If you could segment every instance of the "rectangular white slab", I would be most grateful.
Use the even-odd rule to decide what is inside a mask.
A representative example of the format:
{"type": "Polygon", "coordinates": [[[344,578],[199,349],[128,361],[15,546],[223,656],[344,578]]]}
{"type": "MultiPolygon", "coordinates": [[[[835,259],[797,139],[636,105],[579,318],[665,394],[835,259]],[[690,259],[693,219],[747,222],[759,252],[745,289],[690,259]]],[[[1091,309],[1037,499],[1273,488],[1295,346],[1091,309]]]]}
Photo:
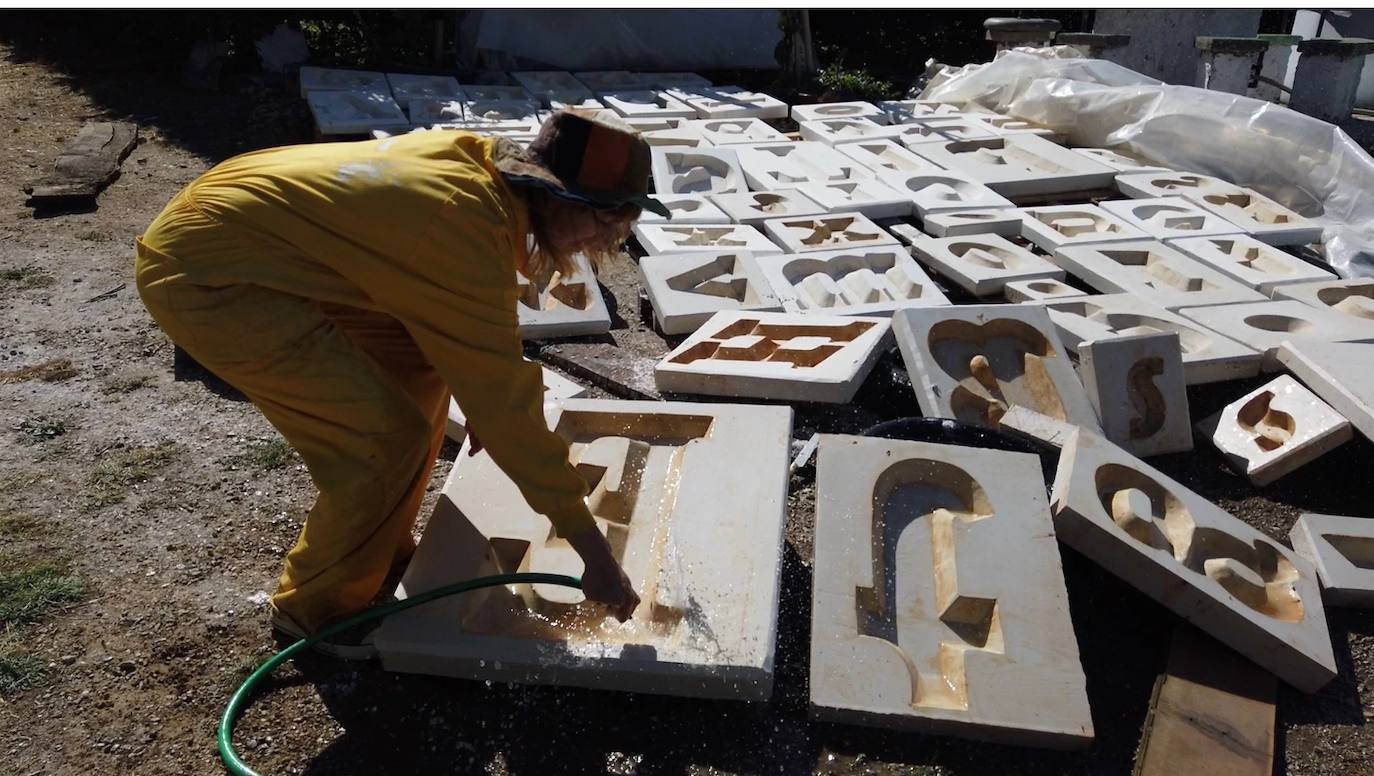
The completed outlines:
{"type": "Polygon", "coordinates": [[[873,171],[822,143],[798,142],[739,146],[735,148],[749,188],[755,191],[768,191],[793,188],[804,182],[832,182],[874,178],[873,171]]]}
{"type": "Polygon", "coordinates": [[[1280,345],[1286,341],[1301,345],[1308,343],[1351,342],[1374,342],[1374,320],[1352,317],[1332,310],[1313,307],[1291,300],[1268,301],[1231,305],[1185,308],[1179,312],[1190,319],[1265,354],[1264,368],[1269,371],[1276,369],[1275,355],[1280,345]]]}
{"type": "Polygon", "coordinates": [[[899,245],[898,240],[866,217],[858,213],[839,213],[824,216],[771,219],[764,222],[764,228],[769,237],[787,253],[800,253],[844,249],[865,249],[873,247],[899,245]]]}
{"type": "Polygon", "coordinates": [[[1114,170],[1033,133],[1014,133],[991,138],[922,143],[911,145],[913,151],[948,169],[958,171],[1006,196],[1019,197],[1110,188],[1116,174],[1114,170]]]}
{"type": "Polygon", "coordinates": [[[718,146],[783,142],[788,142],[788,137],[757,118],[734,118],[726,119],[689,120],[689,125],[696,128],[709,143],[718,146]]]}
{"type": "Polygon", "coordinates": [[[533,100],[470,100],[464,104],[465,124],[469,127],[487,128],[495,130],[513,130],[523,127],[530,131],[537,132],[543,120],[543,112],[538,102],[533,100]]]}
{"type": "Polygon", "coordinates": [[[604,333],[610,330],[610,316],[595,276],[585,258],[575,257],[577,272],[566,279],[557,273],[546,283],[535,283],[517,273],[519,326],[522,339],[575,336],[604,333]]]}
{"type": "Polygon", "coordinates": [[[1263,294],[1245,286],[1205,264],[1156,240],[1141,240],[1082,245],[1067,245],[1054,251],[1054,262],[1096,289],[1110,293],[1129,293],[1167,309],[1212,304],[1259,301],[1265,298],[1263,294]]]}
{"type": "Polygon", "coordinates": [[[690,87],[686,94],[675,89],[669,91],[695,109],[697,116],[704,119],[739,118],[777,119],[786,117],[788,113],[787,104],[765,93],[750,91],[737,86],[713,86],[709,87],[690,87]]]}
{"type": "Polygon", "coordinates": [[[796,189],[782,189],[771,191],[743,192],[717,194],[710,196],[713,201],[728,217],[730,221],[761,228],[764,221],[774,218],[823,215],[827,210],[796,189]]]}
{"type": "Polygon", "coordinates": [[[1189,200],[1242,229],[1246,233],[1265,243],[1273,245],[1293,245],[1298,246],[1321,242],[1323,230],[1321,226],[1274,201],[1248,189],[1244,189],[1242,193],[1213,192],[1187,196],[1189,200]]]}
{"type": "Polygon", "coordinates": [[[1116,179],[1117,187],[1125,196],[1144,199],[1171,196],[1188,196],[1217,193],[1222,194],[1244,193],[1244,189],[1219,178],[1193,173],[1174,171],[1164,172],[1141,172],[1118,175],[1116,179]]]}
{"type": "Polygon", "coordinates": [[[919,173],[936,173],[944,171],[939,165],[912,152],[905,147],[889,139],[868,140],[836,145],[835,150],[857,161],[877,174],[894,173],[909,175],[919,173]]]}
{"type": "Polygon", "coordinates": [[[822,434],[818,461],[809,697],[813,716],[838,722],[930,732],[1027,745],[1079,748],[1092,741],[1093,727],[1054,532],[1043,494],[1043,479],[1037,458],[1026,454],[917,442],[822,434]]]}
{"type": "Polygon", "coordinates": [[[582,98],[593,98],[593,92],[570,73],[563,71],[522,71],[510,73],[511,77],[531,94],[545,98],[553,94],[578,95],[582,98]]]}
{"type": "Polygon", "coordinates": [[[998,235],[990,234],[935,238],[928,237],[908,225],[897,225],[892,229],[899,237],[910,242],[914,257],[970,293],[980,297],[998,295],[1008,281],[1036,279],[1063,279],[1067,275],[1063,269],[998,235]]]}
{"type": "Polygon", "coordinates": [[[652,147],[652,168],[656,193],[668,195],[675,194],[706,194],[744,191],[747,187],[734,150],[726,148],[700,148],[692,149],[669,147],[652,147]]]}
{"type": "Polygon", "coordinates": [[[640,72],[635,74],[638,80],[643,83],[658,89],[689,88],[699,88],[712,86],[710,80],[696,73],[690,72],[640,72]]]}
{"type": "Polygon", "coordinates": [[[890,341],[890,321],[880,318],[723,311],[716,314],[655,366],[655,385],[664,392],[795,401],[849,403],[890,341]]]}
{"type": "Polygon", "coordinates": [[[1366,438],[1374,440],[1374,365],[1374,344],[1305,342],[1301,343],[1286,343],[1277,350],[1276,357],[1281,364],[1305,383],[1308,387],[1350,421],[1366,438]]]}
{"type": "Polygon", "coordinates": [[[698,128],[692,125],[692,120],[683,118],[631,118],[622,120],[636,129],[651,147],[662,146],[684,146],[702,148],[712,146],[701,134],[698,128]]]}
{"type": "Polygon", "coordinates": [[[844,212],[857,212],[873,219],[900,218],[913,214],[913,202],[907,195],[898,192],[878,179],[834,182],[806,182],[798,185],[798,190],[810,199],[823,207],[827,213],[844,212]]]}
{"type": "Polygon", "coordinates": [[[852,142],[895,138],[899,136],[899,128],[879,124],[867,117],[803,121],[799,123],[799,133],[803,141],[819,142],[829,145],[836,145],[852,142]]]}
{"type": "Polygon", "coordinates": [[[1139,299],[1130,293],[1046,300],[1037,302],[1047,309],[1061,339],[1070,351],[1077,352],[1082,341],[1140,334],[1172,332],[1179,336],[1186,380],[1188,385],[1218,382],[1255,376],[1259,373],[1261,354],[1254,349],[1221,335],[1178,314],[1139,299]]]}
{"type": "Polygon", "coordinates": [[[1117,337],[1079,343],[1079,372],[1090,402],[1096,411],[1105,436],[1134,455],[1147,456],[1193,450],[1192,426],[1178,334],[1170,332],[1117,337]]]}
{"type": "Polygon", "coordinates": [[[1266,295],[1273,296],[1276,288],[1291,284],[1336,279],[1334,274],[1316,267],[1280,249],[1246,235],[1182,238],[1165,241],[1171,246],[1214,268],[1225,275],[1266,295]]]}
{"type": "Polygon", "coordinates": [[[404,130],[410,128],[410,121],[387,90],[377,92],[317,90],[307,94],[306,99],[321,135],[342,135],[367,134],[374,130],[404,130]]]}
{"type": "Polygon", "coordinates": [[[965,115],[943,115],[917,118],[899,125],[898,139],[909,148],[915,150],[916,146],[933,142],[948,142],[964,140],[991,139],[999,135],[986,125],[980,123],[971,116],[965,115]]]}
{"type": "Polygon", "coordinates": [[[878,124],[888,124],[888,112],[869,102],[857,101],[812,104],[803,104],[793,105],[790,112],[791,118],[797,122],[816,121],[839,119],[866,118],[878,124]]]}
{"type": "Polygon", "coordinates": [[[496,102],[506,101],[523,102],[538,101],[528,90],[521,86],[490,84],[460,84],[460,87],[469,101],[496,102]]]}
{"type": "Polygon", "coordinates": [[[1374,519],[1309,513],[1300,516],[1289,535],[1294,551],[1313,563],[1322,586],[1326,604],[1355,608],[1374,608],[1374,519]]]}
{"type": "MultiPolygon", "coordinates": [[[[545,404],[570,398],[578,398],[587,394],[587,389],[547,367],[542,366],[545,404]]],[[[455,399],[450,396],[446,433],[447,437],[457,443],[462,444],[466,437],[466,422],[465,415],[455,399]]]]}
{"type": "Polygon", "coordinates": [[[974,234],[995,234],[1006,237],[1020,237],[1023,229],[1023,217],[1016,209],[996,209],[945,211],[921,213],[923,230],[936,237],[947,237],[974,234]]]}
{"type": "Polygon", "coordinates": [[[1006,282],[1003,287],[1003,294],[1008,302],[1016,303],[1084,296],[1088,293],[1058,280],[1046,279],[1038,280],[1016,280],[1006,282]]]}
{"type": "Polygon", "coordinates": [[[645,79],[638,74],[625,71],[583,71],[574,73],[575,78],[590,90],[597,93],[606,91],[642,89],[647,85],[645,79]]]}
{"type": "Polygon", "coordinates": [[[1097,429],[1097,420],[1071,362],[1044,309],[1025,305],[962,305],[956,306],[906,309],[893,314],[894,333],[922,410],[927,417],[944,417],[995,429],[998,419],[1010,406],[1022,406],[1055,420],[1097,429]]]}
{"type": "Polygon", "coordinates": [[[1173,173],[1171,169],[1164,166],[1151,163],[1139,157],[1117,150],[1102,148],[1073,148],[1074,152],[1087,157],[1121,173],[1136,174],[1173,173]]]}
{"type": "Polygon", "coordinates": [[[299,73],[300,94],[303,98],[313,91],[347,91],[370,92],[390,92],[386,75],[380,72],[326,68],[306,65],[301,67],[299,73]]]}
{"type": "Polygon", "coordinates": [[[1058,538],[1182,617],[1302,691],[1314,692],[1335,677],[1336,668],[1315,571],[1307,560],[1101,437],[1080,430],[1066,445],[1061,454],[1051,501],[1058,538]]]}
{"type": "Polygon", "coordinates": [[[1145,199],[1101,201],[1098,206],[1140,229],[1155,239],[1241,234],[1243,230],[1220,216],[1199,207],[1184,197],[1160,197],[1145,199]]]}
{"type": "Polygon", "coordinates": [[[744,251],[756,254],[773,254],[782,253],[783,249],[756,228],[740,224],[724,224],[674,225],[670,222],[642,223],[634,225],[633,232],[641,245],[649,255],[704,251],[744,251]]]}
{"type": "Polygon", "coordinates": [[[1374,278],[1363,278],[1341,279],[1333,279],[1297,284],[1287,284],[1274,288],[1272,296],[1276,299],[1291,299],[1314,307],[1334,311],[1354,318],[1374,320],[1374,278]]]}
{"type": "MultiPolygon", "coordinates": [[[[642,600],[631,621],[621,626],[577,591],[543,585],[494,588],[485,592],[446,598],[386,619],[375,640],[385,670],[537,684],[564,684],[608,690],[764,701],[771,694],[792,412],[785,407],[571,399],[549,407],[549,426],[570,442],[570,460],[592,488],[587,503],[642,600]]],[[[402,595],[413,595],[478,576],[517,570],[580,574],[583,566],[566,541],[554,535],[546,518],[530,510],[517,488],[483,451],[455,466],[402,583],[402,595]]]]}
{"type": "Polygon", "coordinates": [[[410,121],[414,126],[423,127],[438,124],[448,124],[461,125],[465,120],[465,112],[464,107],[466,100],[456,99],[449,99],[415,98],[410,101],[408,107],[410,121]]]}
{"type": "Polygon", "coordinates": [[[637,90],[633,91],[620,91],[602,92],[598,94],[599,99],[608,107],[624,117],[641,118],[668,117],[691,118],[696,117],[696,111],[685,103],[677,99],[666,92],[658,90],[637,90]]]}
{"type": "Polygon", "coordinates": [[[923,217],[940,212],[976,209],[1003,209],[1012,207],[1012,203],[1000,194],[960,173],[948,171],[929,171],[909,173],[887,171],[879,173],[880,180],[899,193],[909,198],[917,213],[923,217]]]}
{"type": "Polygon", "coordinates": [[[1091,243],[1146,239],[1147,235],[1136,227],[1094,205],[1069,205],[1019,208],[1022,221],[1021,236],[1033,242],[1044,251],[1051,253],[1063,246],[1091,243]]]}
{"type": "Polygon", "coordinates": [[[890,124],[902,124],[931,117],[942,116],[959,116],[964,115],[957,105],[925,100],[896,100],[877,102],[877,107],[886,113],[890,124]]]}
{"type": "MultiPolygon", "coordinates": [[[[553,112],[564,109],[593,112],[598,115],[608,110],[600,100],[581,91],[573,91],[571,92],[550,92],[538,95],[544,107],[553,112]]],[[[613,111],[608,111],[613,115],[613,111]]]]}
{"type": "Polygon", "coordinates": [[[673,335],[693,332],[719,310],[782,311],[782,306],[753,256],[743,252],[701,252],[699,253],[646,256],[639,261],[640,280],[653,308],[655,320],[663,333],[673,335]]]}
{"type": "Polygon", "coordinates": [[[1054,130],[1027,120],[1005,115],[972,114],[968,118],[976,124],[987,128],[996,135],[1002,135],[1028,133],[1038,135],[1054,142],[1057,134],[1054,130]]]}
{"type": "Polygon", "coordinates": [[[717,206],[710,196],[698,194],[666,195],[661,194],[652,197],[666,206],[671,214],[671,220],[647,210],[642,211],[638,222],[643,223],[670,223],[674,225],[691,224],[729,224],[733,220],[717,206]]]}
{"type": "Polygon", "coordinates": [[[788,312],[852,315],[889,316],[894,310],[914,306],[949,305],[948,299],[903,247],[891,246],[854,250],[829,251],[761,257],[757,260],[768,282],[788,312]]]}
{"type": "Polygon", "coordinates": [[[393,97],[405,109],[413,99],[430,99],[465,100],[466,97],[456,79],[450,76],[388,73],[386,77],[393,97]]]}
{"type": "Polygon", "coordinates": [[[1198,430],[1212,441],[1232,468],[1258,486],[1264,486],[1308,463],[1347,441],[1353,436],[1349,422],[1309,390],[1287,375],[1281,376],[1227,405],[1220,411],[1198,423],[1198,430]]]}

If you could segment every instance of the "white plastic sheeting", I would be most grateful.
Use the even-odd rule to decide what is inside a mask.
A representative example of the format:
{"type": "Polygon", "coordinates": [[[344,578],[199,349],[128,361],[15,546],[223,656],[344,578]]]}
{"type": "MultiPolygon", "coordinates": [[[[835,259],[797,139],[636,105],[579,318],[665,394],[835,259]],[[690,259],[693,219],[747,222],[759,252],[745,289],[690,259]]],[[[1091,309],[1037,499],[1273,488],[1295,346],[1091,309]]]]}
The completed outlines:
{"type": "Polygon", "coordinates": [[[957,103],[973,102],[1055,129],[1076,146],[1118,147],[1178,170],[1209,174],[1256,190],[1319,222],[1323,227],[1326,260],[1344,276],[1374,276],[1374,159],[1336,126],[1271,103],[1231,94],[1184,86],[1167,85],[1107,61],[1082,58],[1066,47],[1007,50],[992,62],[947,71],[932,79],[921,98],[957,103]]]}

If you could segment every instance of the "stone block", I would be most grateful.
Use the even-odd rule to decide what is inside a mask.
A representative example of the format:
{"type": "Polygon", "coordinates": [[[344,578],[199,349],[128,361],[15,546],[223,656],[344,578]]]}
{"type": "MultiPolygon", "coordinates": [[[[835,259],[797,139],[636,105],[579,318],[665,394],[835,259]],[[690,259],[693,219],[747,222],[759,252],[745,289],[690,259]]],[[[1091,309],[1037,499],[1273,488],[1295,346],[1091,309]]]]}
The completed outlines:
{"type": "Polygon", "coordinates": [[[1290,245],[1299,246],[1321,242],[1323,230],[1319,224],[1306,218],[1270,199],[1248,189],[1239,194],[1210,193],[1185,197],[1192,202],[1207,210],[1220,216],[1260,241],[1272,245],[1290,245]]]}
{"type": "Polygon", "coordinates": [[[1146,239],[1147,235],[1136,227],[1098,207],[1091,205],[1066,205],[1022,208],[1018,210],[1022,217],[1021,236],[1029,240],[1048,253],[1053,253],[1056,249],[1070,245],[1146,239]]]}
{"type": "Polygon", "coordinates": [[[792,188],[807,182],[834,182],[874,178],[873,171],[822,143],[799,142],[740,146],[736,149],[740,166],[750,189],[756,191],[769,191],[792,188]]]}
{"type": "Polygon", "coordinates": [[[1266,299],[1264,295],[1234,280],[1208,265],[1155,240],[1142,240],[1084,245],[1068,245],[1054,251],[1054,262],[1100,291],[1111,293],[1130,293],[1141,299],[1171,310],[1187,306],[1258,301],[1266,299]]]}
{"type": "Polygon", "coordinates": [[[1103,340],[1112,337],[1171,332],[1177,334],[1181,346],[1186,384],[1193,385],[1251,377],[1259,373],[1261,354],[1255,350],[1206,328],[1178,314],[1139,299],[1132,293],[1088,296],[1040,302],[1047,310],[1063,343],[1071,352],[1077,352],[1082,342],[1103,340]]]}
{"type": "Polygon", "coordinates": [[[595,276],[585,258],[576,256],[577,271],[567,278],[556,272],[545,282],[535,282],[517,273],[519,330],[523,339],[534,339],[601,334],[608,332],[611,325],[610,316],[595,276]]]}
{"type": "Polygon", "coordinates": [[[669,93],[684,101],[694,109],[698,117],[704,119],[742,118],[775,119],[787,118],[789,105],[766,93],[747,90],[737,86],[693,87],[685,91],[678,89],[669,89],[669,93]]]}
{"type": "Polygon", "coordinates": [[[769,191],[741,192],[712,195],[712,199],[718,207],[733,222],[761,228],[764,221],[776,218],[787,218],[824,215],[827,210],[796,189],[782,189],[769,191]]]}
{"type": "Polygon", "coordinates": [[[1000,295],[1007,281],[1038,279],[1064,279],[1065,273],[1063,269],[1000,236],[991,234],[938,238],[927,237],[910,226],[898,225],[892,229],[901,238],[909,241],[915,258],[975,296],[983,297],[1000,295]]]}
{"type": "Polygon", "coordinates": [[[1310,391],[1289,376],[1283,375],[1229,404],[1198,424],[1198,430],[1212,440],[1231,468],[1244,476],[1257,486],[1264,486],[1304,465],[1349,440],[1353,436],[1350,423],[1310,391]]]}
{"type": "Polygon", "coordinates": [[[948,305],[947,298],[904,248],[897,246],[759,257],[757,261],[770,285],[788,312],[846,315],[889,316],[894,310],[914,306],[948,305]]]}
{"type": "Polygon", "coordinates": [[[704,251],[743,251],[759,254],[782,253],[783,249],[756,228],[740,224],[710,224],[673,226],[671,222],[655,223],[641,223],[634,225],[633,231],[640,244],[649,255],[704,251]]]}
{"type": "Polygon", "coordinates": [[[1006,237],[1020,237],[1022,233],[1023,219],[1019,211],[1009,208],[998,209],[922,212],[922,224],[925,231],[936,237],[946,237],[982,234],[995,234],[1006,237]]]}
{"type": "Polygon", "coordinates": [[[729,224],[734,221],[709,196],[701,194],[666,195],[659,194],[652,197],[666,206],[671,214],[671,220],[644,209],[637,221],[641,223],[670,223],[674,225],[693,224],[729,224]]]}
{"type": "Polygon", "coordinates": [[[863,141],[841,144],[835,147],[837,151],[855,160],[877,174],[891,173],[900,174],[935,173],[944,172],[938,165],[916,154],[892,140],[880,139],[871,141],[863,141]]]}
{"type": "Polygon", "coordinates": [[[1289,535],[1294,551],[1313,563],[1322,587],[1325,602],[1330,605],[1354,608],[1374,608],[1374,519],[1310,513],[1304,513],[1299,518],[1289,535]]]}
{"type": "Polygon", "coordinates": [[[1149,199],[1170,196],[1195,196],[1207,194],[1220,194],[1225,195],[1242,194],[1246,191],[1240,187],[1219,178],[1193,173],[1174,171],[1156,173],[1148,173],[1142,172],[1117,175],[1116,184],[1119,191],[1130,198],[1149,199]]]}
{"type": "Polygon", "coordinates": [[[1366,343],[1328,343],[1313,341],[1300,343],[1286,342],[1277,351],[1276,358],[1286,368],[1300,379],[1314,392],[1354,425],[1366,438],[1374,440],[1374,373],[1369,366],[1374,363],[1374,345],[1366,343]]]}
{"type": "Polygon", "coordinates": [[[301,67],[299,71],[300,96],[306,99],[311,91],[347,91],[368,93],[373,92],[390,92],[387,76],[381,72],[326,68],[306,65],[301,67]]]}
{"type": "MultiPolygon", "coordinates": [[[[541,367],[543,373],[544,399],[546,403],[584,396],[587,392],[585,388],[548,367],[541,367]]],[[[466,437],[466,417],[454,398],[450,397],[446,433],[447,437],[457,443],[462,444],[466,437]]]]}
{"type": "Polygon", "coordinates": [[[908,198],[918,214],[924,218],[931,214],[952,211],[964,211],[976,209],[1003,209],[1012,207],[1012,202],[984,185],[973,180],[961,173],[949,171],[910,172],[879,172],[879,178],[889,187],[908,198]]]}
{"type": "Polygon", "coordinates": [[[1111,168],[1033,133],[1021,132],[989,138],[913,144],[910,150],[952,171],[958,171],[1008,197],[1034,196],[1110,188],[1116,173],[1111,168]]]}
{"type": "Polygon", "coordinates": [[[799,123],[799,133],[802,141],[817,142],[832,146],[852,142],[895,138],[899,136],[899,127],[881,125],[867,117],[803,121],[799,123]]]}
{"type": "Polygon", "coordinates": [[[1288,286],[1304,286],[1317,285],[1311,281],[1334,280],[1336,276],[1282,250],[1246,235],[1182,238],[1166,241],[1169,245],[1210,266],[1231,278],[1266,295],[1277,296],[1277,289],[1288,286]]]}
{"type": "Polygon", "coordinates": [[[1277,368],[1276,351],[1286,341],[1296,344],[1342,342],[1374,342],[1374,320],[1353,317],[1328,309],[1312,307],[1293,300],[1275,300],[1260,302],[1186,308],[1179,311],[1182,315],[1264,354],[1263,369],[1274,372],[1277,368]]]}
{"type": "Polygon", "coordinates": [[[321,135],[364,135],[376,130],[409,130],[411,122],[385,88],[380,91],[315,90],[308,93],[306,97],[309,108],[315,120],[316,126],[321,135]]]}
{"type": "Polygon", "coordinates": [[[781,311],[782,307],[753,255],[741,252],[701,252],[688,254],[645,256],[639,262],[640,280],[653,308],[655,320],[663,333],[673,335],[693,332],[720,310],[781,311]]]}
{"type": "Polygon", "coordinates": [[[879,124],[889,124],[888,112],[873,103],[860,101],[792,105],[790,112],[791,118],[798,123],[812,121],[823,121],[837,119],[865,118],[879,124]]]}
{"type": "Polygon", "coordinates": [[[1118,150],[1102,148],[1073,148],[1073,152],[1087,157],[1120,173],[1133,174],[1169,174],[1173,172],[1170,168],[1149,162],[1139,157],[1118,150]]]}
{"type": "Polygon", "coordinates": [[[661,392],[810,402],[849,403],[890,341],[890,321],[880,318],[724,311],[717,313],[655,366],[655,383],[661,392]]]}
{"type": "Polygon", "coordinates": [[[764,228],[769,237],[787,253],[801,253],[844,249],[848,250],[899,245],[898,240],[866,217],[857,213],[838,213],[825,216],[772,219],[764,221],[764,228]]]}
{"type": "Polygon", "coordinates": [[[1012,406],[1022,406],[1053,419],[1097,430],[1097,420],[1082,386],[1044,308],[1029,305],[964,305],[945,307],[903,309],[893,315],[893,329],[922,411],[927,417],[944,417],[995,429],[999,418],[1012,406]]]}
{"type": "Polygon", "coordinates": [[[656,194],[707,194],[745,191],[747,187],[735,151],[727,148],[697,148],[653,147],[652,152],[652,169],[656,194]]]}
{"type": "Polygon", "coordinates": [[[465,95],[456,79],[450,76],[387,73],[386,78],[393,97],[402,108],[407,108],[412,99],[422,99],[465,100],[465,95]]]}
{"type": "Polygon", "coordinates": [[[598,93],[599,99],[609,108],[615,111],[621,116],[629,118],[652,118],[661,117],[694,118],[698,115],[695,109],[664,91],[656,90],[629,90],[627,91],[611,91],[598,93]]]}
{"type": "MultiPolygon", "coordinates": [[[[442,599],[386,619],[375,640],[385,670],[493,681],[584,686],[604,690],[750,700],[767,700],[771,691],[787,489],[791,412],[787,407],[586,400],[568,400],[547,409],[550,427],[570,443],[570,462],[589,483],[588,505],[643,603],[623,626],[573,589],[540,585],[509,586],[442,599]]],[[[566,541],[554,535],[546,518],[530,509],[514,485],[483,451],[455,466],[402,583],[401,595],[413,595],[478,576],[517,571],[579,574],[583,566],[566,541]]]]}
{"type": "Polygon", "coordinates": [[[1079,372],[1090,402],[1096,411],[1105,437],[1135,455],[1148,456],[1193,450],[1192,431],[1179,337],[1171,332],[1116,337],[1095,341],[1084,341],[1078,345],[1079,372]]]}
{"type": "Polygon", "coordinates": [[[574,73],[575,78],[588,89],[595,93],[613,91],[640,90],[646,88],[646,79],[637,74],[626,71],[583,71],[574,73]]]}
{"type": "Polygon", "coordinates": [[[521,86],[482,84],[459,84],[468,101],[492,101],[503,102],[507,101],[524,102],[538,102],[534,95],[521,86]]]}
{"type": "Polygon", "coordinates": [[[1081,430],[1063,447],[1050,502],[1059,539],[1187,620],[1305,693],[1317,691],[1337,674],[1315,571],[1308,561],[1098,435],[1081,430]]]}
{"type": "Polygon", "coordinates": [[[1140,229],[1152,238],[1159,240],[1177,238],[1242,234],[1241,228],[1215,213],[1203,209],[1183,197],[1161,197],[1157,198],[1103,201],[1098,206],[1140,229]]]}
{"type": "Polygon", "coordinates": [[[784,142],[788,142],[788,137],[757,118],[727,119],[690,120],[689,125],[695,127],[710,144],[717,146],[784,142]]]}
{"type": "Polygon", "coordinates": [[[1006,282],[1003,286],[1003,294],[1008,302],[1016,303],[1073,297],[1087,296],[1086,292],[1058,280],[1048,279],[1016,280],[1006,282]]]}
{"type": "Polygon", "coordinates": [[[921,119],[942,116],[960,116],[964,114],[957,105],[925,100],[898,100],[896,101],[884,101],[877,103],[878,108],[885,112],[888,118],[888,123],[895,124],[905,124],[921,119]]]}
{"type": "Polygon", "coordinates": [[[1273,289],[1272,296],[1276,299],[1291,299],[1315,307],[1334,311],[1362,320],[1374,320],[1374,278],[1332,279],[1278,286],[1273,289]]]}
{"type": "Polygon", "coordinates": [[[913,202],[911,198],[893,189],[880,180],[868,179],[834,182],[805,182],[797,185],[798,190],[812,201],[824,208],[826,213],[857,212],[873,219],[902,218],[911,215],[913,211],[913,202]]]}
{"type": "Polygon", "coordinates": [[[841,722],[1037,746],[1081,749],[1093,739],[1092,721],[1054,533],[1043,495],[1043,477],[1035,455],[900,440],[822,435],[816,487],[815,573],[812,604],[810,698],[813,717],[841,722]]]}

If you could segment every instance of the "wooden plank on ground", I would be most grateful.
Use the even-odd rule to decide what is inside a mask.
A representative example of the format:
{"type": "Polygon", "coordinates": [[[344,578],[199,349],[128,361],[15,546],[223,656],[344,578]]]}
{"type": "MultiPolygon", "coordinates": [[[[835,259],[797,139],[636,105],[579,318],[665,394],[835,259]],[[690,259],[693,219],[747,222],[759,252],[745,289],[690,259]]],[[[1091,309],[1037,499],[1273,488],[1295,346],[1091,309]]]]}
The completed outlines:
{"type": "Polygon", "coordinates": [[[88,122],[58,156],[51,173],[24,190],[36,201],[92,199],[118,176],[120,165],[137,144],[137,129],[134,124],[119,122],[88,122]]]}
{"type": "Polygon", "coordinates": [[[1182,623],[1175,629],[1167,668],[1157,682],[1136,759],[1135,776],[1170,776],[1204,772],[1210,776],[1273,776],[1276,677],[1191,626],[1182,623]]]}

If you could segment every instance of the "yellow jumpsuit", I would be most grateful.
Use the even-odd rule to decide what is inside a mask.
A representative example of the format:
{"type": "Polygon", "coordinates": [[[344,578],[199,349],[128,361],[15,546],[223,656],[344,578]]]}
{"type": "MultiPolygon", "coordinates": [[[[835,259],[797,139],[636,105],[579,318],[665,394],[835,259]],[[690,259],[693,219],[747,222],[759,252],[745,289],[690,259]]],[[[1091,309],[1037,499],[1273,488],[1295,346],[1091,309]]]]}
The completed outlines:
{"type": "Polygon", "coordinates": [[[586,483],[568,462],[567,444],[544,422],[541,368],[524,361],[518,331],[516,269],[526,258],[528,213],[491,161],[495,141],[461,132],[415,133],[379,141],[317,144],[264,150],[235,157],[213,168],[175,197],[137,242],[136,284],[147,307],[167,335],[210,370],[246,394],[301,455],[320,493],[290,554],[272,604],[308,631],[363,608],[376,596],[391,565],[413,552],[412,528],[443,434],[450,389],[494,460],[563,537],[595,528],[584,501],[586,483]]]}

